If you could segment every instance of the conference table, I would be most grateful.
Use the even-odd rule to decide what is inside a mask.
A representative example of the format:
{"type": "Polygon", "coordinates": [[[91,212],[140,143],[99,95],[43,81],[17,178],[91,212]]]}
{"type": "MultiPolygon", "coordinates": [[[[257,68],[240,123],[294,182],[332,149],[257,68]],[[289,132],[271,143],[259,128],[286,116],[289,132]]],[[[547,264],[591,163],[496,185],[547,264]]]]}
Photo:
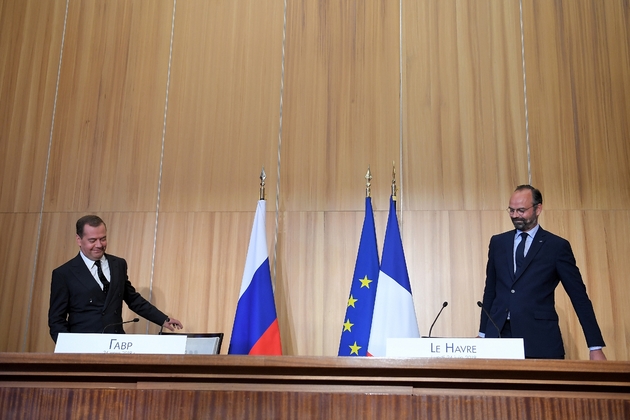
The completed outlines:
{"type": "Polygon", "coordinates": [[[561,360],[523,360],[285,356],[94,354],[0,353],[0,416],[4,419],[196,419],[201,418],[248,419],[506,419],[630,419],[630,363],[613,361],[600,362],[561,360]]]}

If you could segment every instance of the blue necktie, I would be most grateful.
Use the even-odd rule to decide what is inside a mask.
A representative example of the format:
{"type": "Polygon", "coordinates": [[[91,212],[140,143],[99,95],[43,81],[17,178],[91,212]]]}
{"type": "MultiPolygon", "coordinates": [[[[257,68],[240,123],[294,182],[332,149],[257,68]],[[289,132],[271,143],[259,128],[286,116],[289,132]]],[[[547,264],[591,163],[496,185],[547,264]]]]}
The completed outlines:
{"type": "Polygon", "coordinates": [[[528,235],[525,231],[520,234],[521,240],[516,249],[515,258],[516,264],[516,268],[515,272],[517,272],[521,266],[525,257],[525,246],[528,235]]]}

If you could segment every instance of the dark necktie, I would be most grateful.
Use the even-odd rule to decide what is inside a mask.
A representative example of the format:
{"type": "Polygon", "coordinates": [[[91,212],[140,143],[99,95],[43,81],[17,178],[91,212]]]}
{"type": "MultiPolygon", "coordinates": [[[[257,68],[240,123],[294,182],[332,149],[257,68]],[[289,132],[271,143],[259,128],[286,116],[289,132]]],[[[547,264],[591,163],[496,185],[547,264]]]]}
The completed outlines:
{"type": "Polygon", "coordinates": [[[521,266],[523,261],[525,258],[525,246],[528,235],[525,231],[520,234],[521,240],[516,249],[515,258],[516,264],[516,268],[515,272],[518,271],[521,266]]]}
{"type": "Polygon", "coordinates": [[[102,270],[101,266],[101,262],[102,261],[98,260],[94,262],[97,267],[98,276],[100,280],[103,285],[103,293],[106,294],[108,293],[110,283],[105,276],[102,270]]]}

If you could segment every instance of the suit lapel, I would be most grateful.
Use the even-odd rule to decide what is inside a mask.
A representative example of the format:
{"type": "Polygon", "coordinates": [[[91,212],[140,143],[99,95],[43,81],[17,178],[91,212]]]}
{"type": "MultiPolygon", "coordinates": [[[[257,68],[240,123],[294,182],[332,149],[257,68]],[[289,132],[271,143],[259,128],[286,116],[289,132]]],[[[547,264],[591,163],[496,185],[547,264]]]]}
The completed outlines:
{"type": "Polygon", "coordinates": [[[94,288],[97,284],[86,264],[80,254],[76,254],[78,255],[72,260],[71,266],[71,270],[81,285],[88,289],[94,288]]]}
{"type": "Polygon", "coordinates": [[[523,262],[519,270],[515,274],[514,281],[518,280],[533,260],[536,255],[542,248],[545,242],[546,232],[540,226],[538,230],[532,241],[531,245],[523,262]]]}

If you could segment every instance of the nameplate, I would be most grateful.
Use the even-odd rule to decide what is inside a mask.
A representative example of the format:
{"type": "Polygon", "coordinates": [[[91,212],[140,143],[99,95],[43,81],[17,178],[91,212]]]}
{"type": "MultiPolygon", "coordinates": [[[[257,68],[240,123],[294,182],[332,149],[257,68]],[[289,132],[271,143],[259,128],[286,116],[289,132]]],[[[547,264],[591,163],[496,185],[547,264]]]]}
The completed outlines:
{"type": "Polygon", "coordinates": [[[54,353],[111,353],[134,354],[186,354],[186,336],[145,335],[143,334],[111,334],[85,333],[59,333],[54,353]]]}
{"type": "Polygon", "coordinates": [[[522,338],[404,338],[388,338],[386,346],[386,357],[400,357],[411,358],[415,357],[434,358],[469,358],[492,359],[524,359],[524,346],[522,338]]]}

